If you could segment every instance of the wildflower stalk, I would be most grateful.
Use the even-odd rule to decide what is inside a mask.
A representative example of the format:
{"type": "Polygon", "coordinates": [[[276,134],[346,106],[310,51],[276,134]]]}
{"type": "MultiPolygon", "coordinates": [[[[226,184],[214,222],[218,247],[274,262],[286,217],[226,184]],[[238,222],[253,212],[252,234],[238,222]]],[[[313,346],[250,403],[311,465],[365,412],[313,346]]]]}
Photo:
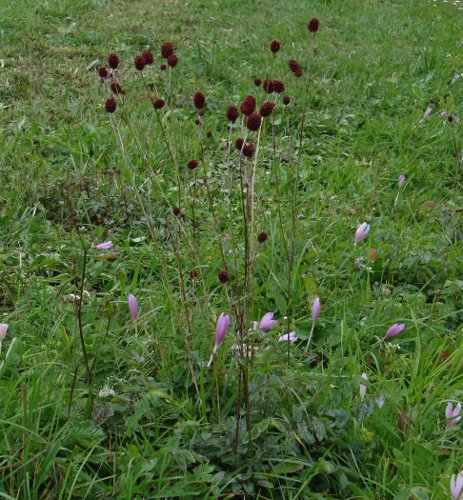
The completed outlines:
{"type": "Polygon", "coordinates": [[[77,234],[79,238],[83,249],[83,260],[80,284],[79,298],[78,299],[76,308],[76,312],[78,324],[79,336],[81,344],[83,358],[86,371],[86,382],[89,387],[92,381],[92,375],[86,348],[84,335],[83,330],[82,312],[82,308],[86,275],[88,254],[89,246],[85,244],[80,233],[77,234]]]}
{"type": "Polygon", "coordinates": [[[178,229],[175,235],[172,234],[168,220],[166,219],[166,225],[170,235],[175,256],[181,300],[187,329],[185,333],[185,329],[181,327],[182,337],[187,357],[191,377],[198,397],[198,401],[201,402],[201,396],[196,378],[189,340],[192,331],[190,319],[190,313],[186,296],[184,276],[180,259],[180,251],[181,229],[177,219],[178,229]]]}
{"type": "MultiPolygon", "coordinates": [[[[182,189],[179,167],[178,163],[173,153],[168,135],[167,134],[158,110],[155,106],[155,102],[153,97],[148,86],[145,77],[141,71],[141,77],[150,100],[158,122],[167,150],[175,169],[177,181],[178,189],[178,206],[181,210],[182,206],[182,189]]],[[[169,86],[170,84],[170,74],[171,68],[169,65],[169,86]]],[[[157,90],[156,93],[157,96],[157,90]]]]}

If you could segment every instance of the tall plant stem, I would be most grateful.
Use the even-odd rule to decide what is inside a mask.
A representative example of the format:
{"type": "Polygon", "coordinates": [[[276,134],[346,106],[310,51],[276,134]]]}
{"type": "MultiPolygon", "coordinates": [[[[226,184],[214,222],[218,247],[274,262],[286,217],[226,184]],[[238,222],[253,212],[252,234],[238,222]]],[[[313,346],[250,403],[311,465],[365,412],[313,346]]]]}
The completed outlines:
{"type": "Polygon", "coordinates": [[[79,334],[81,345],[83,358],[86,371],[86,383],[90,386],[92,379],[92,375],[86,348],[84,335],[83,331],[82,310],[83,298],[86,275],[87,264],[88,250],[88,246],[85,245],[81,236],[79,232],[78,234],[83,250],[83,260],[79,295],[79,299],[77,303],[77,318],[78,322],[79,334]]]}

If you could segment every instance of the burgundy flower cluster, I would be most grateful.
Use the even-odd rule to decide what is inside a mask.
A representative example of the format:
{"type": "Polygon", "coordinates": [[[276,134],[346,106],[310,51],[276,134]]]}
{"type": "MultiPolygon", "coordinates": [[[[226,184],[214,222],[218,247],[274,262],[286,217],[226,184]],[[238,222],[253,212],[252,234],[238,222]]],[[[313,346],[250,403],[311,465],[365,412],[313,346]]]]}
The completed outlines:
{"type": "Polygon", "coordinates": [[[194,106],[198,111],[198,115],[203,116],[204,114],[204,109],[206,105],[206,100],[205,95],[201,92],[196,92],[193,97],[194,106]]]}
{"type": "Polygon", "coordinates": [[[308,25],[308,29],[310,33],[314,34],[318,31],[319,25],[319,21],[317,18],[313,18],[309,21],[308,25]]]}
{"type": "Polygon", "coordinates": [[[254,153],[254,145],[252,144],[245,144],[244,139],[240,137],[235,141],[235,145],[238,151],[242,152],[243,156],[248,157],[252,157],[254,153]]]}
{"type": "Polygon", "coordinates": [[[302,75],[302,71],[299,64],[296,60],[290,60],[288,63],[288,65],[290,69],[296,77],[301,77],[302,75]]]}
{"type": "MultiPolygon", "coordinates": [[[[162,44],[161,49],[161,54],[163,58],[167,60],[167,65],[170,67],[174,67],[178,64],[178,59],[175,53],[174,54],[174,49],[172,44],[168,42],[166,42],[162,44]]],[[[161,70],[166,69],[165,66],[163,69],[161,66],[161,70]]]]}
{"type": "Polygon", "coordinates": [[[249,95],[244,99],[240,105],[240,109],[241,113],[247,116],[251,115],[255,110],[257,105],[257,102],[255,97],[251,95],[249,95]]]}
{"type": "Polygon", "coordinates": [[[148,65],[152,65],[154,63],[154,59],[152,53],[147,49],[143,51],[141,55],[137,55],[134,59],[134,64],[136,70],[141,71],[148,65]]]}

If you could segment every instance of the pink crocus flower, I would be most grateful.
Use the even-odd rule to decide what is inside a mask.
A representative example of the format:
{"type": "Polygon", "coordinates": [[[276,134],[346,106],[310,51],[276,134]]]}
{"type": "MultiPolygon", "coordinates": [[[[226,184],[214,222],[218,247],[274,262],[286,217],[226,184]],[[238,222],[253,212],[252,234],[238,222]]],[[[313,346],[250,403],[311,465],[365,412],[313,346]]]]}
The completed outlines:
{"type": "Polygon", "coordinates": [[[9,325],[8,324],[0,323],[0,341],[4,340],[4,339],[6,336],[8,329],[9,325]]]}
{"type": "Polygon", "coordinates": [[[222,342],[226,334],[230,321],[230,319],[228,315],[226,315],[222,312],[217,321],[216,328],[216,334],[214,348],[214,352],[215,352],[222,342]]]}
{"type": "Polygon", "coordinates": [[[398,182],[398,186],[399,188],[402,187],[405,182],[406,179],[404,175],[402,175],[404,174],[400,175],[398,182]]]}
{"type": "Polygon", "coordinates": [[[404,330],[405,326],[405,324],[400,324],[394,323],[387,331],[385,337],[388,338],[396,336],[398,334],[404,330]]]}
{"type": "Polygon", "coordinates": [[[449,402],[446,408],[445,413],[446,419],[450,421],[448,421],[446,425],[446,429],[450,428],[461,420],[461,416],[458,416],[460,412],[462,407],[461,403],[458,403],[454,408],[453,403],[449,402]]]}
{"type": "Polygon", "coordinates": [[[281,335],[278,339],[278,342],[288,342],[288,341],[292,344],[298,340],[298,338],[296,334],[296,332],[292,331],[292,332],[285,334],[281,335]]]}
{"type": "Polygon", "coordinates": [[[107,241],[93,246],[94,249],[99,250],[105,250],[109,249],[113,247],[113,245],[112,241],[107,241]]]}
{"type": "Polygon", "coordinates": [[[312,308],[312,321],[314,325],[317,321],[319,317],[321,308],[321,303],[319,297],[316,297],[313,303],[312,308]]]}
{"type": "Polygon", "coordinates": [[[456,83],[460,80],[461,76],[462,75],[458,74],[456,75],[455,75],[452,79],[450,83],[452,85],[456,83]]]}
{"type": "MultiPolygon", "coordinates": [[[[359,387],[359,392],[362,402],[365,397],[367,391],[367,387],[366,385],[361,383],[359,387]]],[[[361,378],[366,381],[368,380],[366,373],[362,373],[361,378]]]]}
{"type": "Polygon", "coordinates": [[[133,294],[129,294],[128,297],[128,305],[130,312],[132,320],[134,321],[137,319],[138,315],[138,303],[136,298],[133,294]]]}
{"type": "Polygon", "coordinates": [[[357,243],[362,240],[367,236],[370,231],[370,225],[365,222],[363,222],[357,229],[354,237],[355,243],[357,243]]]}
{"type": "Polygon", "coordinates": [[[447,112],[445,110],[443,111],[438,115],[442,118],[445,118],[447,116],[447,112]]]}
{"type": "Polygon", "coordinates": [[[429,117],[432,112],[432,107],[430,106],[429,105],[425,112],[423,118],[424,119],[428,117],[429,117]]]}
{"type": "Polygon", "coordinates": [[[264,332],[266,332],[272,329],[277,323],[277,321],[273,319],[274,314],[273,312],[269,312],[264,315],[260,321],[259,325],[259,329],[264,332]]]}
{"type": "Polygon", "coordinates": [[[214,345],[212,353],[208,363],[207,367],[210,367],[213,361],[214,357],[226,334],[229,326],[230,321],[230,317],[222,312],[219,317],[217,321],[216,328],[216,332],[214,345]]]}
{"type": "Polygon", "coordinates": [[[452,500],[462,500],[463,498],[463,471],[462,471],[457,474],[452,475],[450,482],[450,487],[452,498],[452,500]]]}

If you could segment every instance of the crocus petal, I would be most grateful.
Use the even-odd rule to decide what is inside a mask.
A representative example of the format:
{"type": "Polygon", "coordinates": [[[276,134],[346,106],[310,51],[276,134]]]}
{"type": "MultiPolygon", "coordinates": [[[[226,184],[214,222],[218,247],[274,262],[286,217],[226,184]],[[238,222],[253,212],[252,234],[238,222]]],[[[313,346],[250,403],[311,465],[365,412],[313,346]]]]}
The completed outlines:
{"type": "Polygon", "coordinates": [[[259,327],[260,330],[265,332],[270,330],[274,327],[277,322],[278,321],[273,320],[274,313],[272,312],[267,312],[262,318],[260,322],[259,327]]]}
{"type": "Polygon", "coordinates": [[[312,322],[315,324],[319,318],[321,307],[320,299],[317,297],[316,297],[313,303],[312,308],[312,322]]]}
{"type": "Polygon", "coordinates": [[[129,294],[128,299],[128,304],[132,320],[136,320],[138,316],[138,305],[136,297],[132,294],[129,294]]]}
{"type": "Polygon", "coordinates": [[[445,412],[445,415],[447,419],[451,418],[453,415],[453,405],[450,401],[447,405],[445,412]]]}
{"type": "Polygon", "coordinates": [[[445,428],[448,429],[449,429],[453,426],[457,424],[461,419],[461,417],[457,417],[457,418],[451,420],[447,423],[445,428]]]}
{"type": "Polygon", "coordinates": [[[368,234],[370,230],[370,225],[365,222],[363,222],[357,229],[354,237],[355,243],[357,243],[365,238],[368,234]]]}
{"type": "Polygon", "coordinates": [[[402,187],[405,182],[406,179],[404,175],[400,175],[398,183],[398,186],[399,188],[402,187]]]}
{"type": "Polygon", "coordinates": [[[422,118],[426,118],[429,117],[432,112],[432,107],[429,106],[426,110],[424,114],[424,117],[422,118]]]}
{"type": "Polygon", "coordinates": [[[230,319],[228,315],[226,315],[222,312],[217,321],[216,330],[215,344],[214,349],[215,351],[222,342],[226,334],[229,325],[230,319]]]}
{"type": "MultiPolygon", "coordinates": [[[[363,384],[360,384],[360,386],[359,391],[361,400],[363,400],[366,394],[367,390],[367,386],[363,384]]],[[[367,380],[368,380],[366,373],[362,373],[361,378],[366,381],[367,380]]]]}
{"type": "Polygon", "coordinates": [[[9,325],[8,324],[0,323],[0,341],[2,341],[5,337],[7,333],[9,325]]]}
{"type": "Polygon", "coordinates": [[[298,338],[295,331],[289,333],[281,335],[278,339],[278,342],[288,342],[288,341],[292,344],[298,340],[298,338]]]}
{"type": "Polygon", "coordinates": [[[107,241],[93,246],[94,249],[99,250],[105,250],[109,249],[113,247],[113,245],[112,241],[107,241]]]}
{"type": "Polygon", "coordinates": [[[385,337],[393,337],[400,333],[405,328],[405,324],[397,324],[397,323],[393,325],[387,330],[385,337]]]}
{"type": "Polygon", "coordinates": [[[457,478],[457,476],[455,474],[451,476],[450,483],[450,487],[452,498],[452,500],[458,500],[457,478]]]}
{"type": "Polygon", "coordinates": [[[463,471],[459,473],[456,478],[456,485],[455,483],[456,488],[457,498],[459,498],[463,491],[463,471]]]}
{"type": "Polygon", "coordinates": [[[453,410],[451,417],[456,417],[460,412],[462,407],[461,403],[458,403],[453,410]]]}

